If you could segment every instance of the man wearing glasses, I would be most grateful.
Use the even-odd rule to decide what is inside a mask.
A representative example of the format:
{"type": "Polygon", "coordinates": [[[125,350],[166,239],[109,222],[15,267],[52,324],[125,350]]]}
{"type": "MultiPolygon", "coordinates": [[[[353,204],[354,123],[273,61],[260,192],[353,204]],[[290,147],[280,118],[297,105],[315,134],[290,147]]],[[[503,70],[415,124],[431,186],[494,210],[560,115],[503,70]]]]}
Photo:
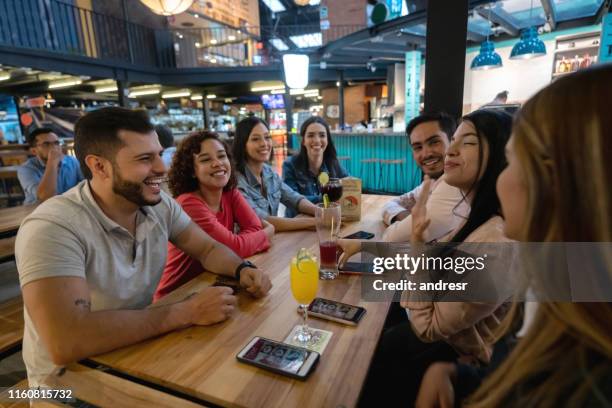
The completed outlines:
{"type": "Polygon", "coordinates": [[[24,204],[32,204],[42,202],[56,195],[61,194],[78,184],[83,178],[78,161],[73,157],[64,155],[62,151],[62,142],[51,128],[37,128],[28,135],[27,140],[31,152],[34,156],[26,161],[18,170],[18,177],[25,194],[24,204]]]}

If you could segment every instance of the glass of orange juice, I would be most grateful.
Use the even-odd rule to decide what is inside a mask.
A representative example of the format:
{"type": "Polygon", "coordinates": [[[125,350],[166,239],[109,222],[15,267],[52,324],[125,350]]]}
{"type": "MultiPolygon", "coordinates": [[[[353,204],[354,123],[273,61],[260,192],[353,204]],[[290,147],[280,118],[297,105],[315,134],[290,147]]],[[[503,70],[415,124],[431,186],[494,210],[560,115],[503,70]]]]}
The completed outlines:
{"type": "Polygon", "coordinates": [[[294,340],[303,345],[307,345],[312,338],[312,334],[307,324],[307,312],[308,306],[314,299],[317,293],[319,277],[319,269],[317,259],[307,249],[301,248],[295,258],[291,259],[290,272],[291,289],[293,296],[298,303],[303,317],[303,323],[300,329],[296,334],[294,340]]]}

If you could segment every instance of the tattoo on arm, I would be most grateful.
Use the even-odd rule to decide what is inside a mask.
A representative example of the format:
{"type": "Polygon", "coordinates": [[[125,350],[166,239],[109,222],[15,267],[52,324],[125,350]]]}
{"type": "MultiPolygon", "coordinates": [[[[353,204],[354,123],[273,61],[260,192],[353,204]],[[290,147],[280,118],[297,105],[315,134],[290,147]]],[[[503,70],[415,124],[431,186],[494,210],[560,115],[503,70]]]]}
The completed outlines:
{"type": "Polygon", "coordinates": [[[79,298],[80,299],[76,299],[74,303],[76,305],[74,306],[82,307],[89,311],[91,308],[91,303],[90,301],[85,299],[79,298]]]}

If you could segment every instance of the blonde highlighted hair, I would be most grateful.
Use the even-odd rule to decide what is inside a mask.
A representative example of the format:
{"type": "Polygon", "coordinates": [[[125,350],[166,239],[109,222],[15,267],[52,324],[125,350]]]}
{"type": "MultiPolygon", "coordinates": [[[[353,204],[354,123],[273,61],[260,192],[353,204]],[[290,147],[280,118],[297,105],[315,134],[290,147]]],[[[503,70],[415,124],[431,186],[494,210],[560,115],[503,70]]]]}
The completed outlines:
{"type": "MultiPolygon", "coordinates": [[[[515,155],[523,170],[528,193],[528,202],[520,240],[530,242],[612,242],[612,118],[612,64],[579,72],[560,79],[540,91],[524,105],[516,119],[513,134],[515,155]]],[[[535,319],[528,332],[500,367],[490,376],[470,399],[467,405],[471,407],[522,406],[554,407],[559,406],[583,406],[589,402],[601,405],[612,403],[605,400],[603,381],[609,380],[612,356],[612,337],[609,332],[612,319],[612,306],[608,303],[558,303],[540,303],[535,319]]],[[[510,312],[504,327],[508,327],[515,314],[510,312]]],[[[536,286],[544,286],[547,282],[530,282],[536,286]]],[[[608,258],[608,274],[612,268],[608,258]]]]}

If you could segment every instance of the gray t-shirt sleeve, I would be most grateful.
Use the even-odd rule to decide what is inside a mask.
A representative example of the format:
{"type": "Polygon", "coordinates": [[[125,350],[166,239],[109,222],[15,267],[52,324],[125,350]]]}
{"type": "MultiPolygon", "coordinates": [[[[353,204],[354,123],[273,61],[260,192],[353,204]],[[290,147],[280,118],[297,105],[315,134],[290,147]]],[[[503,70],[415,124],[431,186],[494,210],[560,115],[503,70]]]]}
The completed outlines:
{"type": "Polygon", "coordinates": [[[67,277],[78,277],[85,278],[85,249],[76,235],[64,225],[51,218],[44,219],[37,217],[27,219],[21,226],[15,244],[15,255],[21,287],[30,282],[45,278],[62,276],[67,277]]]}
{"type": "Polygon", "coordinates": [[[176,201],[164,192],[161,192],[162,202],[158,205],[162,205],[167,212],[166,216],[167,224],[168,238],[173,244],[176,239],[190,224],[192,222],[189,216],[176,201]]]}

